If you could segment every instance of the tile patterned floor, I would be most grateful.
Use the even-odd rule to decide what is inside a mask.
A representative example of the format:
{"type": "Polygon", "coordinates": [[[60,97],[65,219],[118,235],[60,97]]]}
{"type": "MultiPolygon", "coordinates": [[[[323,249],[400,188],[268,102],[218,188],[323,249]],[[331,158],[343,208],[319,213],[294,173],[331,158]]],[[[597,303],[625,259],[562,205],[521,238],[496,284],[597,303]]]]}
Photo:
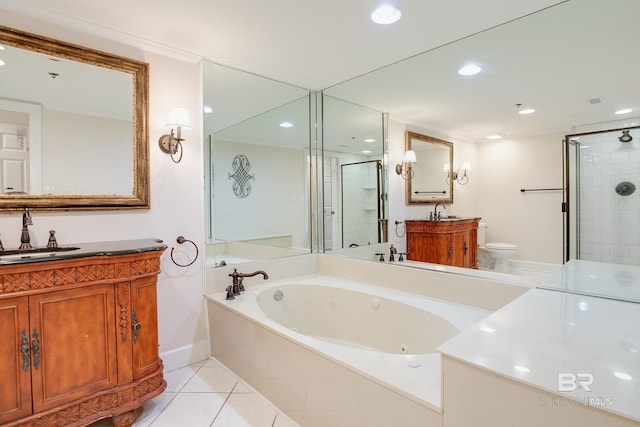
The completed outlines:
{"type": "MultiPolygon", "coordinates": [[[[177,370],[163,373],[168,385],[163,394],[144,404],[133,427],[299,427],[299,425],[291,420],[266,399],[246,384],[214,358],[177,370]]],[[[93,423],[90,427],[102,427],[113,426],[110,418],[93,423]]]]}

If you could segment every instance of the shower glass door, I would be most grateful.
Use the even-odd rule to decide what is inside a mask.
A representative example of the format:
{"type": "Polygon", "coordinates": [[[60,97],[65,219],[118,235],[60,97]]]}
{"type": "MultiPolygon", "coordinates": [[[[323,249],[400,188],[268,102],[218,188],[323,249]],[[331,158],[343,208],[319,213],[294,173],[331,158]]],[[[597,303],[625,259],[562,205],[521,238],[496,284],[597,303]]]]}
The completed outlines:
{"type": "Polygon", "coordinates": [[[565,202],[569,208],[565,215],[565,260],[577,259],[618,264],[640,265],[640,192],[636,188],[640,183],[640,126],[620,128],[568,135],[565,141],[565,202]]]}

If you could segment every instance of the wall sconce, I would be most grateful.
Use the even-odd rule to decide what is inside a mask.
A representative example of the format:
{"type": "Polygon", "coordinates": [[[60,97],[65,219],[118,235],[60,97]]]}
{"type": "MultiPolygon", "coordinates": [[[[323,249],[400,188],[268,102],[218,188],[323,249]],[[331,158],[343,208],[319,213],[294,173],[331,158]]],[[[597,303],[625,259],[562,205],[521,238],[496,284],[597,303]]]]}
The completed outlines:
{"type": "Polygon", "coordinates": [[[411,164],[417,161],[415,151],[411,150],[407,150],[404,154],[403,158],[402,163],[396,164],[395,169],[396,173],[406,180],[412,179],[414,175],[414,172],[411,164]]]}
{"type": "Polygon", "coordinates": [[[450,176],[452,176],[454,180],[458,182],[459,184],[464,185],[468,183],[469,179],[467,175],[467,171],[471,169],[471,165],[470,162],[463,162],[459,169],[450,173],[450,163],[445,163],[443,169],[446,175],[446,183],[449,183],[450,176]]]}
{"type": "Polygon", "coordinates": [[[176,163],[180,162],[182,158],[183,150],[181,142],[185,140],[181,136],[181,127],[191,128],[192,127],[188,112],[185,108],[172,108],[169,117],[167,124],[167,126],[176,126],[176,133],[174,137],[174,131],[172,128],[170,134],[162,135],[159,140],[159,146],[162,151],[171,155],[171,159],[176,163]],[[175,156],[179,150],[179,157],[175,158],[175,156]]]}

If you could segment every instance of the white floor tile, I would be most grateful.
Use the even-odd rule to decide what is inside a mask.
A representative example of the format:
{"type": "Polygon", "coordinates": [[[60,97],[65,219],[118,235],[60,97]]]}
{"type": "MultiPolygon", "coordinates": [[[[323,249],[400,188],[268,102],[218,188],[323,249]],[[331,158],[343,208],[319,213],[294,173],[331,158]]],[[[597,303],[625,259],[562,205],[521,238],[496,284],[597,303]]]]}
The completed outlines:
{"type": "Polygon", "coordinates": [[[163,373],[163,377],[167,381],[167,385],[166,392],[179,392],[184,386],[195,374],[198,371],[199,367],[187,366],[179,369],[163,373]]]}
{"type": "Polygon", "coordinates": [[[276,416],[276,410],[262,397],[254,393],[240,393],[231,395],[215,420],[212,427],[272,427],[276,416]]]}
{"type": "Polygon", "coordinates": [[[159,416],[151,423],[151,427],[209,427],[220,410],[223,406],[228,395],[225,393],[182,393],[177,395],[159,416]]]}
{"type": "Polygon", "coordinates": [[[237,382],[237,378],[231,374],[224,368],[217,366],[203,366],[190,379],[180,391],[184,393],[199,392],[225,392],[230,393],[234,388],[237,382]]]}
{"type": "Polygon", "coordinates": [[[177,393],[164,392],[164,393],[145,403],[140,409],[136,420],[132,427],[148,427],[157,417],[170,403],[177,393]]]}
{"type": "MultiPolygon", "coordinates": [[[[167,391],[141,406],[137,420],[132,427],[301,427],[282,413],[270,402],[240,379],[217,360],[213,358],[163,374],[168,384],[167,391]]],[[[110,418],[93,423],[90,427],[111,427],[113,421],[110,418]]]]}

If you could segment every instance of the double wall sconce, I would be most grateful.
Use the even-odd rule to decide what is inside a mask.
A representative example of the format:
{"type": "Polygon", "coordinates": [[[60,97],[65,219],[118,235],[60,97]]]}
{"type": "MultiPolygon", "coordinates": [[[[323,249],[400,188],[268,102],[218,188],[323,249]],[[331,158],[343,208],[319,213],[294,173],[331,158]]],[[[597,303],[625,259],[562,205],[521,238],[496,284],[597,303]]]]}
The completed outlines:
{"type": "Polygon", "coordinates": [[[407,150],[404,154],[403,158],[402,163],[396,164],[395,169],[396,173],[402,177],[403,179],[408,180],[412,179],[414,175],[412,164],[417,161],[415,151],[411,150],[407,150]]]}
{"type": "Polygon", "coordinates": [[[188,112],[185,108],[172,108],[167,125],[168,126],[176,126],[176,131],[175,136],[172,128],[170,134],[162,135],[159,140],[160,149],[164,152],[170,154],[171,158],[175,163],[179,163],[181,161],[183,152],[182,143],[184,140],[181,136],[181,127],[190,128],[192,127],[188,112]],[[177,158],[176,156],[179,150],[179,155],[177,158]]]}
{"type": "Polygon", "coordinates": [[[446,175],[446,183],[448,184],[451,177],[460,184],[463,185],[467,184],[469,182],[469,178],[466,172],[472,168],[470,162],[463,162],[461,166],[456,171],[450,172],[450,163],[445,163],[443,169],[446,175]]]}

